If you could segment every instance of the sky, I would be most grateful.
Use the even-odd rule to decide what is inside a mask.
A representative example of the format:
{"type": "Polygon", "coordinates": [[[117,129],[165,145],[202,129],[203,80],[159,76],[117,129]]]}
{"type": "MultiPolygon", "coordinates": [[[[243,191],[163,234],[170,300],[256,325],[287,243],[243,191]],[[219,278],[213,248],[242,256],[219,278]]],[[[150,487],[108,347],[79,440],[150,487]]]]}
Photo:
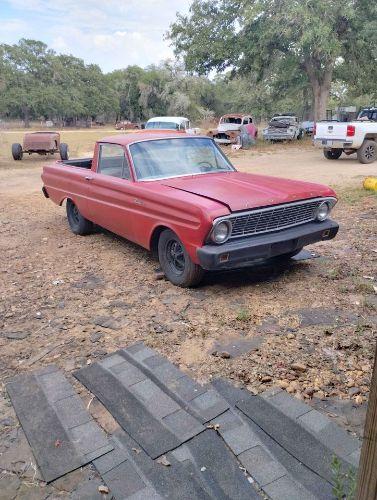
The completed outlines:
{"type": "Polygon", "coordinates": [[[186,13],[192,0],[181,0],[177,3],[173,0],[0,0],[0,43],[14,44],[21,38],[29,38],[43,41],[58,53],[71,54],[82,59],[87,63],[96,63],[106,72],[136,64],[142,67],[173,57],[173,51],[168,41],[164,40],[164,35],[175,18],[177,12],[186,13]]]}

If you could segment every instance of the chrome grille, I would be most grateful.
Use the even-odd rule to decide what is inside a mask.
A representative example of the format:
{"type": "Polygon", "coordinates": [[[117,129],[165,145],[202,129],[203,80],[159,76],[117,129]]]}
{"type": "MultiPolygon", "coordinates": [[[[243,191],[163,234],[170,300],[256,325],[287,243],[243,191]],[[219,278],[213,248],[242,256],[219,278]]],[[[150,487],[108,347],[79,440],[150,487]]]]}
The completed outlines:
{"type": "Polygon", "coordinates": [[[315,212],[323,199],[309,200],[306,202],[300,202],[283,205],[279,205],[263,209],[251,211],[243,214],[227,217],[232,223],[232,229],[231,238],[235,238],[250,235],[275,231],[302,224],[315,220],[315,212]]]}

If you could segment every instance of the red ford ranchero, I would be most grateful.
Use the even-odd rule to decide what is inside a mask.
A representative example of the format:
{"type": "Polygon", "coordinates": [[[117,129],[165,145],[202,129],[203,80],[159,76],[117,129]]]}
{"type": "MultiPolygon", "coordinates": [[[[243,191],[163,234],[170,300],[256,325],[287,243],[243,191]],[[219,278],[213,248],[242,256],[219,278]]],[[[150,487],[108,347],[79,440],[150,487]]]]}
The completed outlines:
{"type": "Polygon", "coordinates": [[[44,195],[60,206],[65,200],[69,225],[73,233],[81,235],[90,234],[96,224],[157,253],[162,270],[172,283],[184,287],[195,286],[201,281],[204,271],[232,269],[252,265],[276,257],[287,259],[298,253],[306,245],[335,238],[339,225],[328,217],[337,200],[333,190],[323,185],[279,178],[238,172],[211,138],[158,130],[138,132],[105,138],[96,143],[93,158],[58,161],[43,168],[42,178],[44,195]]]}

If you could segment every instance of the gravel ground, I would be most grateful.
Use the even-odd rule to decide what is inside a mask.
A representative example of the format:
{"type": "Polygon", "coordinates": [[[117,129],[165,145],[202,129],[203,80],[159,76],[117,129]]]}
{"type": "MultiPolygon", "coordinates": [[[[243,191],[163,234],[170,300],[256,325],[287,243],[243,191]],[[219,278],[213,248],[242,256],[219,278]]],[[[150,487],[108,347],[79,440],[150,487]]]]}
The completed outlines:
{"type": "MultiPolygon", "coordinates": [[[[39,165],[0,170],[0,274],[0,384],[0,469],[5,469],[1,454],[10,449],[19,439],[15,416],[5,392],[4,383],[8,377],[53,363],[62,368],[69,376],[70,372],[115,350],[141,340],[158,350],[202,383],[221,375],[243,384],[256,394],[275,384],[330,414],[349,430],[360,434],[368,395],[377,325],[377,197],[349,185],[353,178],[363,174],[363,169],[336,183],[340,188],[341,199],[334,212],[334,218],[340,222],[341,229],[336,240],[317,244],[311,248],[321,257],[281,267],[264,267],[252,270],[208,275],[200,288],[189,290],[177,288],[166,281],[157,279],[158,264],[148,252],[112,234],[103,231],[87,237],[75,236],[69,231],[64,211],[39,194],[39,165]]],[[[305,144],[288,169],[291,177],[296,164],[296,178],[302,176],[301,165],[312,162],[313,152],[305,144]]],[[[284,147],[280,153],[259,153],[253,157],[256,171],[263,171],[267,154],[273,166],[288,155],[284,147]]],[[[252,171],[244,164],[253,153],[234,153],[234,161],[243,170],[252,171]]],[[[322,181],[320,167],[325,178],[330,162],[324,162],[317,151],[318,182],[322,181]]],[[[13,485],[20,498],[31,498],[29,489],[22,497],[25,484],[13,485]]],[[[72,490],[64,482],[59,494],[72,490]]],[[[83,397],[89,399],[84,389],[74,384],[83,397]]],[[[16,483],[16,476],[5,477],[0,475],[0,482],[5,478],[16,483]]],[[[103,416],[97,403],[90,408],[103,416]]],[[[50,490],[41,492],[40,499],[52,494],[50,490]]],[[[356,171],[356,164],[343,162],[356,171]]],[[[86,468],[82,474],[91,475],[86,468]]]]}

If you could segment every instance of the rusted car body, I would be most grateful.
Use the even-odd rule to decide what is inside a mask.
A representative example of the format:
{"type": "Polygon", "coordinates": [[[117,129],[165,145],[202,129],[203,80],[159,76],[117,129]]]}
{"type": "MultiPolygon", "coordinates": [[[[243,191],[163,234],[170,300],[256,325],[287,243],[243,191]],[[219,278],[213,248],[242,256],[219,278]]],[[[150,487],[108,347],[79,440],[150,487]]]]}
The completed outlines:
{"type": "Polygon", "coordinates": [[[44,131],[42,132],[34,132],[26,133],[24,136],[22,145],[17,143],[12,145],[12,155],[15,160],[21,160],[24,153],[31,155],[32,153],[36,153],[40,155],[54,154],[58,152],[60,153],[61,159],[67,160],[69,155],[67,144],[60,142],[60,134],[57,132],[52,132],[44,131]]]}
{"type": "Polygon", "coordinates": [[[127,130],[136,129],[140,128],[139,124],[132,122],[128,120],[122,120],[124,121],[120,121],[115,124],[115,129],[118,130],[127,130]]]}
{"type": "Polygon", "coordinates": [[[252,117],[246,114],[239,114],[236,113],[232,114],[227,114],[222,116],[219,121],[218,127],[215,129],[210,129],[207,134],[210,137],[214,139],[217,144],[240,144],[242,147],[242,142],[241,138],[242,134],[246,134],[254,141],[257,137],[258,131],[256,126],[254,125],[252,117]]]}
{"type": "Polygon", "coordinates": [[[69,225],[74,234],[90,234],[96,224],[157,253],[162,270],[171,282],[180,286],[195,286],[200,282],[204,270],[220,270],[248,266],[273,258],[289,258],[297,253],[306,245],[335,237],[339,225],[328,217],[336,201],[336,195],[331,188],[317,184],[238,172],[211,138],[166,131],[144,131],[105,138],[97,142],[92,158],[56,162],[44,167],[42,175],[44,195],[58,205],[66,204],[69,225]]]}

